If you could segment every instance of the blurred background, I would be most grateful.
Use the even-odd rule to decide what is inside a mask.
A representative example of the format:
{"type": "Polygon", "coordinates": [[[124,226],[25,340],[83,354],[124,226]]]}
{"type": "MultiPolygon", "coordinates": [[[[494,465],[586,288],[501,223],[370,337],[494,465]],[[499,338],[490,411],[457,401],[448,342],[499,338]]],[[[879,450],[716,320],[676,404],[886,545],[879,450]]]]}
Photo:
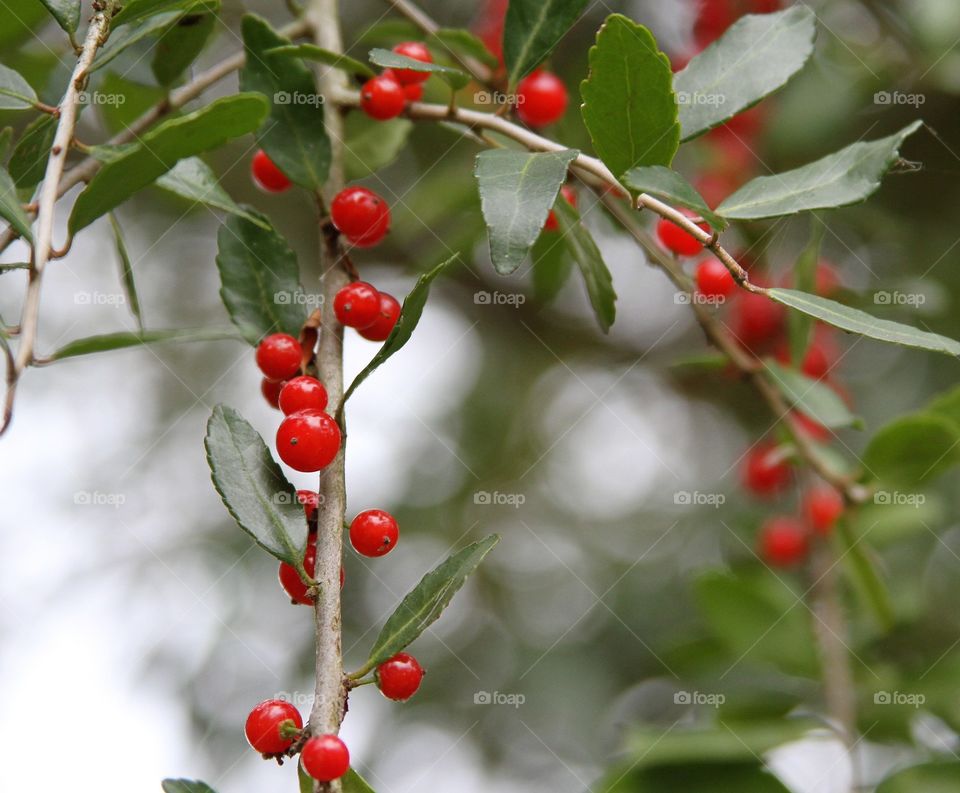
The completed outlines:
{"type": "MultiPolygon", "coordinates": [[[[580,208],[615,278],[619,317],[609,336],[599,334],[576,276],[550,304],[536,298],[529,266],[505,280],[491,270],[472,168],[476,146],[443,127],[421,125],[386,167],[361,179],[391,202],[394,220],[388,243],[356,257],[364,278],[400,297],[419,274],[457,250],[466,262],[437,284],[412,342],[365,383],[349,404],[348,512],[379,506],[398,515],[403,539],[387,558],[368,560],[347,551],[343,645],[348,667],[360,665],[385,616],[422,574],[453,549],[496,530],[504,539],[439,622],[412,647],[429,674],[414,700],[396,705],[369,686],[353,692],[343,732],[357,767],[380,793],[428,790],[579,791],[589,789],[610,767],[642,758],[647,734],[665,736],[727,716],[764,728],[787,713],[823,711],[808,612],[797,600],[809,584],[802,573],[771,572],[752,554],[756,527],[773,510],[790,510],[793,493],[773,507],[751,501],[739,486],[742,453],[774,424],[753,393],[723,371],[703,364],[704,338],[666,280],[581,189],[580,208]],[[733,575],[763,603],[748,614],[712,601],[705,580],[733,575]],[[682,493],[714,494],[711,504],[685,505],[682,493]]],[[[0,443],[4,496],[0,510],[0,739],[0,790],[29,788],[53,757],[74,788],[102,792],[155,789],[165,775],[204,779],[222,793],[295,789],[295,764],[265,764],[243,740],[242,722],[253,703],[283,693],[308,712],[313,648],[311,612],[287,603],[276,581],[276,564],[235,527],[211,485],[202,445],[205,422],[217,401],[235,406],[269,439],[278,419],[263,399],[251,349],[227,341],[146,348],[71,360],[25,374],[12,427],[0,443]]],[[[820,19],[816,55],[752,126],[683,147],[677,166],[725,195],[748,176],[793,168],[859,139],[882,137],[921,116],[930,126],[907,143],[903,155],[923,168],[891,175],[869,204],[829,213],[823,252],[850,297],[880,314],[960,337],[957,208],[960,167],[960,6],[952,0],[810,2],[820,19]],[[924,296],[910,305],[874,305],[878,289],[924,296]]],[[[896,609],[896,628],[882,632],[846,588],[867,779],[896,764],[956,751],[960,721],[957,597],[960,593],[956,474],[926,489],[922,505],[862,514],[896,609]],[[925,702],[880,707],[877,691],[921,693],[925,702]]],[[[227,326],[215,266],[217,215],[150,189],[119,208],[148,327],[227,326]]],[[[121,289],[110,227],[102,220],[77,239],[68,259],[52,263],[45,282],[40,352],[90,334],[136,328],[121,289]]],[[[869,431],[842,433],[833,446],[852,461],[873,430],[957,382],[956,361],[867,341],[840,341],[838,375],[869,431]]],[[[572,91],[568,115],[548,133],[572,147],[591,148],[577,111],[588,46],[604,17],[615,10],[649,26],[678,65],[697,49],[697,1],[593,3],[550,60],[572,91]]],[[[316,226],[310,204],[295,194],[265,196],[249,183],[249,137],[208,159],[231,196],[267,212],[297,250],[307,290],[317,287],[316,226]]],[[[793,790],[844,791],[851,769],[834,741],[811,739],[773,754],[774,769],[793,790]]],[[[781,279],[807,240],[808,222],[801,220],[756,224],[727,237],[773,280],[781,279]]],[[[29,77],[43,100],[56,104],[71,64],[61,32],[47,24],[39,39],[3,60],[29,77]]],[[[354,56],[412,35],[385,3],[359,0],[344,5],[345,38],[354,56]]],[[[226,2],[216,34],[197,63],[201,68],[238,49],[239,16],[250,9],[281,25],[291,17],[277,4],[226,2]]],[[[96,79],[125,81],[128,96],[151,99],[150,40],[124,54],[96,79]]],[[[482,3],[432,0],[422,5],[444,25],[482,28],[482,3]]],[[[78,137],[100,142],[120,123],[109,107],[85,110],[78,137]]],[[[0,276],[0,316],[18,317],[25,277],[13,271],[0,276]]],[[[346,350],[348,377],[366,365],[376,346],[350,333],[346,350]]],[[[19,33],[4,23],[0,46],[13,52],[19,33]]],[[[314,488],[315,477],[287,472],[298,487],[314,488]]],[[[236,91],[235,76],[217,86],[210,96],[236,91]]],[[[26,250],[14,245],[1,261],[23,261],[26,250]]],[[[430,81],[427,97],[445,101],[445,88],[430,81]]]]}

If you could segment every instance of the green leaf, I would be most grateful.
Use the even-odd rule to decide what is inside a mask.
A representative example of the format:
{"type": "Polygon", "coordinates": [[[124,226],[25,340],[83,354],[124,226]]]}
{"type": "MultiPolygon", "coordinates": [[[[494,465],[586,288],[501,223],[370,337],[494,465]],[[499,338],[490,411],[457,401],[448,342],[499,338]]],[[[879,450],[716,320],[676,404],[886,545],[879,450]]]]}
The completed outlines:
{"type": "Polygon", "coordinates": [[[954,356],[960,356],[960,343],[952,339],[888,320],[877,318],[862,311],[823,297],[780,287],[765,290],[766,294],[775,301],[841,329],[881,341],[938,352],[954,356]]]}
{"type": "Polygon", "coordinates": [[[175,10],[156,14],[134,25],[128,25],[113,30],[107,42],[96,57],[90,71],[94,72],[104,67],[129,48],[149,37],[159,34],[172,24],[184,16],[185,12],[181,10],[175,10]]]}
{"type": "Polygon", "coordinates": [[[366,64],[347,55],[339,54],[312,44],[289,44],[265,50],[265,54],[269,56],[275,56],[298,57],[331,66],[351,74],[364,78],[373,78],[376,73],[366,64]]]}
{"type": "Polygon", "coordinates": [[[453,554],[424,576],[421,580],[403,599],[397,608],[387,620],[371,650],[365,668],[369,670],[401,651],[413,641],[437,619],[469,576],[500,539],[498,535],[493,534],[453,554]]]}
{"type": "Polygon", "coordinates": [[[307,523],[294,489],[286,480],[279,466],[272,457],[268,448],[256,430],[235,410],[223,405],[216,405],[208,422],[205,447],[214,485],[231,515],[242,529],[247,533],[266,551],[280,560],[296,566],[301,564],[307,540],[307,523]]]}
{"type": "Polygon", "coordinates": [[[928,405],[925,412],[941,416],[951,421],[960,427],[960,388],[955,388],[934,398],[928,405]]]}
{"type": "Polygon", "coordinates": [[[246,61],[240,72],[241,90],[259,91],[270,100],[270,117],[257,134],[257,141],[281,171],[293,182],[307,189],[316,191],[322,188],[328,176],[331,158],[331,148],[324,121],[324,108],[312,73],[306,65],[296,59],[266,54],[267,50],[289,44],[289,40],[275,32],[266,21],[252,14],[243,16],[242,27],[246,61]]]}
{"type": "Polygon", "coordinates": [[[729,219],[750,220],[785,216],[805,211],[846,206],[864,200],[879,188],[882,177],[899,158],[899,151],[905,139],[922,127],[922,121],[915,121],[896,134],[875,141],[855,143],[812,163],[784,173],[758,177],[749,182],[723,201],[715,212],[729,219]]]}
{"type": "Polygon", "coordinates": [[[766,360],[765,364],[767,377],[783,394],[789,404],[821,425],[833,429],[846,427],[863,428],[862,420],[850,413],[842,398],[826,384],[811,378],[793,369],[786,368],[774,360],[766,360]]]}
{"type": "Polygon", "coordinates": [[[140,330],[143,334],[144,328],[140,304],[135,282],[132,265],[120,225],[113,212],[108,214],[119,259],[121,279],[129,307],[136,320],[140,330]]]}
{"type": "Polygon", "coordinates": [[[302,764],[298,763],[297,765],[298,779],[298,788],[300,793],[314,793],[314,780],[303,769],[302,764]]]}
{"type": "Polygon", "coordinates": [[[16,71],[0,63],[0,110],[23,110],[32,108],[37,101],[36,93],[27,81],[16,71]]]}
{"type": "Polygon", "coordinates": [[[498,60],[478,37],[468,30],[460,28],[439,28],[429,38],[430,42],[458,56],[472,58],[482,63],[490,69],[495,69],[499,64],[498,60]]]}
{"type": "Polygon", "coordinates": [[[43,4],[54,18],[60,27],[68,33],[75,33],[79,24],[81,4],[80,0],[42,0],[43,4]]]}
{"type": "Polygon", "coordinates": [[[75,233],[120,204],[140,189],[149,185],[173,167],[179,160],[220,146],[229,140],[254,131],[265,117],[268,107],[263,98],[255,94],[245,93],[222,98],[193,113],[166,121],[143,135],[135,146],[103,166],[77,198],[69,220],[70,233],[75,233]]]}
{"type": "Polygon", "coordinates": [[[571,150],[561,152],[529,153],[505,149],[483,151],[477,156],[474,172],[478,182],[482,210],[488,231],[491,257],[495,268],[500,275],[508,275],[517,269],[540,234],[565,180],[570,163],[576,158],[579,152],[571,150]]]}
{"type": "Polygon", "coordinates": [[[434,63],[423,62],[382,48],[374,48],[369,53],[370,62],[385,68],[402,69],[435,74],[454,90],[458,90],[468,84],[471,77],[462,70],[434,63]]]}
{"type": "Polygon", "coordinates": [[[233,214],[265,229],[271,229],[268,221],[237,204],[221,186],[211,168],[200,157],[190,157],[180,161],[168,172],[156,180],[156,186],[189,200],[233,214]]]}
{"type": "Polygon", "coordinates": [[[353,181],[372,174],[393,162],[406,145],[409,135],[413,128],[413,122],[407,119],[397,118],[379,122],[361,113],[350,113],[344,121],[344,168],[348,180],[353,181]]]}
{"type": "Polygon", "coordinates": [[[241,217],[230,217],[219,229],[216,263],[221,277],[221,296],[233,323],[248,342],[253,346],[270,333],[284,333],[297,337],[306,319],[306,312],[296,255],[283,237],[270,226],[267,218],[258,215],[259,224],[241,217]]]}
{"type": "Polygon", "coordinates": [[[183,16],[163,33],[154,47],[151,68],[154,76],[159,84],[166,87],[173,85],[191,65],[206,45],[217,24],[217,15],[213,13],[191,14],[183,16]]]}
{"type": "Polygon", "coordinates": [[[49,361],[57,361],[89,354],[104,352],[162,342],[197,341],[238,340],[237,333],[232,329],[197,328],[193,329],[147,330],[140,332],[120,332],[87,337],[70,342],[57,350],[49,357],[49,361]]]}
{"type": "Polygon", "coordinates": [[[108,130],[112,133],[124,131],[136,120],[164,98],[166,94],[165,90],[157,86],[137,82],[120,75],[110,69],[100,81],[97,95],[111,101],[98,102],[96,108],[108,130]]]}
{"type": "Polygon", "coordinates": [[[612,277],[592,236],[581,222],[578,211],[565,201],[558,201],[554,208],[561,235],[583,275],[591,305],[597,320],[604,333],[608,332],[615,319],[617,295],[613,287],[612,277]]]}
{"type": "Polygon", "coordinates": [[[597,34],[596,43],[589,51],[589,77],[581,83],[582,115],[597,154],[617,177],[635,167],[649,165],[669,166],[678,148],[680,131],[669,60],[657,47],[657,43],[649,30],[618,14],[610,15],[597,34]]]}
{"type": "Polygon", "coordinates": [[[220,4],[219,0],[128,0],[113,18],[111,26],[115,29],[145,19],[174,12],[180,14],[187,12],[194,14],[218,11],[220,4]]]}
{"type": "Polygon", "coordinates": [[[161,786],[164,793],[216,793],[211,787],[202,781],[182,779],[166,779],[162,781],[161,786]]]}
{"type": "Polygon", "coordinates": [[[841,558],[855,590],[879,624],[886,630],[892,629],[895,621],[894,611],[889,591],[871,555],[869,546],[862,540],[858,542],[846,517],[839,520],[837,534],[842,550],[841,558]]]}
{"type": "Polygon", "coordinates": [[[531,249],[533,268],[532,278],[534,293],[538,300],[545,303],[553,300],[569,279],[572,272],[574,263],[567,246],[558,234],[545,233],[540,236],[531,249]]]}
{"type": "Polygon", "coordinates": [[[0,49],[9,52],[20,43],[28,39],[37,39],[36,30],[48,21],[48,17],[43,5],[35,0],[4,0],[4,22],[0,27],[0,49]]]}
{"type": "MultiPolygon", "coordinates": [[[[794,284],[798,290],[809,293],[814,292],[816,287],[816,273],[820,258],[820,252],[825,226],[812,214],[810,239],[798,258],[794,268],[794,284]]],[[[800,366],[807,352],[811,338],[814,324],[811,317],[803,312],[795,311],[788,313],[788,335],[790,359],[796,366],[800,366]]]]}
{"type": "MultiPolygon", "coordinates": [[[[713,763],[694,760],[688,765],[671,765],[619,770],[612,773],[608,784],[603,784],[597,789],[599,793],[663,793],[667,791],[683,791],[687,793],[718,793],[722,791],[735,791],[739,793],[789,793],[789,789],[755,760],[725,763],[713,763]]],[[[739,732],[739,726],[731,739],[739,732]]]]}
{"type": "Polygon", "coordinates": [[[356,771],[351,768],[347,772],[341,779],[341,784],[343,793],[375,793],[373,789],[356,771]]]}
{"type": "Polygon", "coordinates": [[[728,29],[724,35],[692,59],[686,67],[674,77],[683,140],[688,140],[723,122],[755,104],[784,85],[806,62],[813,51],[813,41],[816,33],[815,16],[810,8],[799,5],[780,12],[744,16],[728,29]]]}
{"type": "Polygon", "coordinates": [[[960,461],[960,430],[953,422],[938,415],[919,413],[899,418],[881,428],[870,441],[863,455],[863,464],[868,474],[886,484],[908,487],[919,485],[935,478],[960,461]]]}
{"type": "Polygon", "coordinates": [[[503,54],[507,72],[508,86],[513,87],[527,74],[547,58],[563,37],[576,21],[587,5],[587,0],[510,0],[504,22],[503,37],[503,54]]]}
{"type": "Polygon", "coordinates": [[[876,793],[916,793],[920,791],[924,793],[955,793],[960,787],[960,762],[952,761],[939,761],[913,766],[897,772],[883,781],[876,790],[876,793]]]}
{"type": "Polygon", "coordinates": [[[664,166],[655,165],[634,168],[626,172],[623,177],[623,183],[632,190],[638,193],[648,193],[666,200],[671,203],[685,207],[695,212],[707,221],[714,229],[723,230],[729,225],[726,220],[720,217],[713,212],[702,197],[680,173],[664,166]]]}
{"type": "Polygon", "coordinates": [[[30,123],[24,130],[14,149],[9,162],[9,171],[18,189],[27,189],[35,187],[43,178],[52,143],[56,132],[57,120],[53,115],[43,114],[30,123]]]}
{"type": "Polygon", "coordinates": [[[352,394],[367,377],[408,342],[420,319],[428,297],[431,284],[439,274],[459,258],[459,254],[455,254],[419,277],[416,283],[404,300],[398,320],[390,335],[368,365],[356,376],[344,395],[338,412],[342,412],[343,407],[352,394]]]}
{"type": "Polygon", "coordinates": [[[31,228],[31,222],[18,197],[15,183],[8,172],[0,167],[0,217],[9,222],[12,228],[24,239],[32,244],[33,240],[31,228]]]}

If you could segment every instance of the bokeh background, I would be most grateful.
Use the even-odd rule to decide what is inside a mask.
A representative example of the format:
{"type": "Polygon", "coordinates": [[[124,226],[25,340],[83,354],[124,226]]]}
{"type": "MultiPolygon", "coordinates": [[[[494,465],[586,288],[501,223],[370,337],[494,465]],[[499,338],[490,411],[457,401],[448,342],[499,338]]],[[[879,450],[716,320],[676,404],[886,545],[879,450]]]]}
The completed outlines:
{"type": "MultiPolygon", "coordinates": [[[[577,277],[547,306],[533,298],[529,268],[502,280],[491,269],[471,166],[477,148],[447,129],[416,128],[394,163],[364,181],[391,201],[395,225],[387,243],[356,258],[365,278],[400,296],[426,268],[458,250],[466,262],[438,284],[412,342],[364,384],[349,405],[348,511],[380,506],[398,515],[403,540],[389,557],[367,561],[347,552],[344,620],[346,665],[358,666],[383,620],[404,592],[453,547],[496,530],[504,539],[436,626],[413,645],[429,676],[410,703],[390,704],[371,686],[352,693],[344,733],[358,767],[381,793],[429,790],[578,791],[589,788],[622,753],[632,729],[670,730],[715,719],[715,710],[675,702],[678,690],[724,693],[728,710],[778,716],[800,705],[816,712],[820,697],[805,608],[791,608],[804,576],[767,571],[752,555],[754,530],[771,508],[749,501],[738,486],[740,455],[773,424],[750,390],[721,372],[677,363],[706,351],[702,335],[666,280],[581,192],[581,209],[611,268],[619,297],[617,322],[608,337],[597,332],[577,277]],[[697,581],[711,571],[732,569],[768,588],[787,616],[773,640],[743,654],[724,640],[725,626],[697,596],[697,581]],[[681,490],[724,495],[721,507],[675,504],[681,490]],[[482,692],[507,695],[513,704],[482,704],[482,692]]],[[[146,348],[63,362],[24,376],[13,426],[0,443],[0,746],[0,790],[28,789],[53,771],[76,790],[154,790],[165,775],[201,778],[227,793],[296,789],[294,764],[277,769],[246,747],[241,726],[252,703],[283,692],[308,711],[313,647],[311,613],[287,604],[276,582],[276,565],[232,523],[210,483],[201,440],[211,407],[226,401],[271,438],[278,416],[263,401],[251,350],[228,341],[146,348]]],[[[832,1],[811,3],[821,22],[815,57],[774,101],[748,161],[755,174],[788,169],[858,139],[881,137],[922,116],[931,127],[908,141],[904,154],[923,168],[893,175],[870,204],[828,214],[824,254],[866,306],[880,288],[924,295],[922,305],[883,307],[877,312],[960,337],[957,212],[960,165],[960,6],[952,0],[832,1]],[[877,103],[878,90],[923,97],[908,104],[877,103]]],[[[951,473],[927,492],[921,508],[883,523],[870,537],[897,608],[898,628],[884,635],[847,590],[870,773],[897,762],[956,749],[960,707],[951,671],[960,668],[956,608],[960,567],[956,477],[951,473]],[[880,689],[927,692],[924,708],[874,708],[871,693],[880,689]]],[[[226,326],[214,263],[218,216],[150,189],[119,209],[149,327],[226,326]]],[[[123,298],[109,225],[101,221],[77,239],[68,260],[52,263],[44,286],[41,352],[77,337],[135,327],[123,298]]],[[[840,375],[869,431],[842,433],[836,447],[852,459],[872,430],[957,382],[957,362],[867,341],[845,342],[840,375]]],[[[594,32],[608,12],[619,11],[653,28],[663,48],[679,59],[691,46],[695,2],[595,2],[551,59],[575,95],[568,114],[552,133],[570,146],[589,149],[575,94],[594,32]]],[[[308,290],[317,284],[316,226],[309,203],[296,195],[265,197],[249,184],[250,138],[210,158],[230,194],[267,212],[297,250],[308,290]]],[[[52,24],[14,54],[16,31],[3,22],[3,61],[28,75],[45,101],[56,102],[71,62],[60,33],[52,24]]],[[[776,754],[774,765],[797,790],[842,790],[850,769],[834,743],[824,739],[776,754]]],[[[776,275],[789,268],[808,236],[803,220],[753,226],[735,242],[776,275]]],[[[404,33],[385,3],[358,0],[344,5],[345,38],[354,56],[404,33]]],[[[226,2],[216,37],[198,61],[204,66],[237,49],[239,15],[253,9],[280,25],[290,17],[279,4],[226,2]]],[[[434,0],[423,5],[447,26],[475,24],[480,3],[434,0]]],[[[133,82],[151,83],[148,41],[111,65],[111,71],[133,82]]],[[[25,279],[17,272],[0,275],[0,316],[17,317],[25,279]]],[[[104,139],[110,112],[85,111],[78,136],[86,143],[104,139]]],[[[376,348],[351,333],[345,350],[348,375],[360,370],[376,348]]],[[[718,154],[696,143],[677,162],[693,178],[718,154]]],[[[14,245],[2,261],[22,261],[26,252],[14,245]]],[[[299,487],[314,486],[313,477],[288,472],[299,487]]],[[[231,77],[210,95],[236,90],[231,77]]]]}

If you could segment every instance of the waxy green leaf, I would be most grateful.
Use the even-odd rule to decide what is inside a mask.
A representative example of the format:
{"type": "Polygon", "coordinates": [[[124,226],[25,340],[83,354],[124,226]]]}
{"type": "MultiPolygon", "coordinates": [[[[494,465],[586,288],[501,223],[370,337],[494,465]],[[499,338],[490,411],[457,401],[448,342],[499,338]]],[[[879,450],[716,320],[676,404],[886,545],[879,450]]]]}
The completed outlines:
{"type": "Polygon", "coordinates": [[[634,168],[626,172],[623,177],[623,183],[630,189],[638,193],[647,193],[663,199],[672,204],[685,207],[695,212],[707,221],[714,229],[723,230],[729,225],[727,221],[714,213],[696,190],[680,173],[664,166],[655,165],[634,168]]]}
{"type": "Polygon", "coordinates": [[[79,24],[81,8],[81,0],[41,0],[43,4],[54,18],[59,26],[68,33],[75,33],[79,24]]]}
{"type": "Polygon", "coordinates": [[[48,358],[51,362],[80,356],[141,346],[153,343],[230,340],[241,340],[235,330],[228,328],[221,329],[213,328],[197,328],[193,329],[173,329],[145,330],[138,332],[121,332],[91,336],[75,340],[58,349],[48,358]]]}
{"type": "Polygon", "coordinates": [[[515,86],[522,78],[545,60],[576,21],[587,5],[587,0],[510,0],[504,22],[503,37],[503,56],[507,71],[508,86],[515,86]]]}
{"type": "Polygon", "coordinates": [[[4,169],[0,167],[0,217],[9,222],[12,228],[24,239],[31,243],[33,242],[30,219],[23,207],[17,194],[16,186],[10,174],[4,169]]]}
{"type": "Polygon", "coordinates": [[[880,429],[870,441],[862,457],[864,467],[869,475],[878,479],[885,484],[907,487],[918,485],[933,479],[960,462],[960,429],[954,422],[939,415],[927,413],[919,413],[896,419],[880,429]]]}
{"type": "Polygon", "coordinates": [[[852,414],[841,397],[825,383],[810,378],[798,371],[784,367],[774,360],[765,361],[767,377],[782,393],[788,402],[802,413],[823,426],[833,429],[848,427],[863,428],[862,420],[852,414]]]}
{"type": "Polygon", "coordinates": [[[269,222],[254,212],[247,210],[235,202],[220,185],[212,169],[200,157],[190,157],[180,161],[168,172],[156,180],[156,186],[191,201],[236,215],[264,229],[271,229],[269,222]]]}
{"type": "Polygon", "coordinates": [[[403,69],[421,72],[435,74],[454,90],[458,90],[466,85],[470,80],[470,76],[466,73],[459,69],[438,64],[424,62],[381,48],[373,48],[368,55],[371,62],[384,68],[397,69],[403,69]]]}
{"type": "Polygon", "coordinates": [[[0,63],[0,110],[23,110],[32,108],[37,101],[36,93],[27,81],[16,71],[0,63]]]}
{"type": "Polygon", "coordinates": [[[366,64],[349,56],[336,53],[313,44],[288,44],[266,50],[265,54],[269,56],[275,56],[298,57],[327,65],[358,76],[364,78],[372,78],[376,73],[366,64]]]}

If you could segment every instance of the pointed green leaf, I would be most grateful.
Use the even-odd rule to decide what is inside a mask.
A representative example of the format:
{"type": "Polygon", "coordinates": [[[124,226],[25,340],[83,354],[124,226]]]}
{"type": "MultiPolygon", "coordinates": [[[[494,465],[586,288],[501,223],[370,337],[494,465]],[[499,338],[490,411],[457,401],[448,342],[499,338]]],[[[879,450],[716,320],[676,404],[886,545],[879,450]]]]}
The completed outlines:
{"type": "MultiPolygon", "coordinates": [[[[815,216],[811,214],[811,234],[810,239],[798,258],[794,268],[794,284],[798,290],[809,293],[815,292],[817,268],[820,260],[820,251],[825,227],[815,216]]],[[[803,312],[794,311],[788,313],[788,335],[790,354],[790,360],[799,367],[805,356],[811,339],[814,324],[811,317],[803,312]]]]}
{"type": "Polygon", "coordinates": [[[13,151],[9,164],[9,172],[19,190],[33,188],[42,180],[56,131],[57,120],[53,115],[43,114],[33,121],[25,128],[13,151]]]}
{"type": "Polygon", "coordinates": [[[692,59],[674,78],[683,140],[688,140],[723,122],[760,101],[764,97],[785,85],[791,76],[801,69],[812,53],[816,30],[814,13],[807,6],[797,5],[781,12],[744,16],[728,29],[724,35],[692,59]]]}
{"type": "Polygon", "coordinates": [[[138,293],[136,287],[132,265],[122,231],[114,213],[109,213],[108,215],[113,233],[119,260],[121,279],[129,307],[137,322],[139,329],[143,334],[144,328],[138,293]]]}
{"type": "Polygon", "coordinates": [[[202,781],[182,779],[166,779],[162,781],[161,786],[164,793],[216,793],[211,787],[202,781]]]}
{"type": "Polygon", "coordinates": [[[413,122],[407,119],[397,118],[384,121],[374,120],[362,113],[350,113],[344,121],[344,168],[348,180],[355,180],[371,174],[392,163],[403,149],[413,128],[413,122]]]}
{"type": "Polygon", "coordinates": [[[186,14],[183,10],[174,10],[156,14],[134,24],[126,25],[117,29],[113,29],[107,42],[101,49],[95,59],[90,71],[94,72],[103,68],[129,48],[150,37],[157,36],[186,14]]]}
{"type": "Polygon", "coordinates": [[[647,165],[670,165],[679,145],[680,128],[669,60],[659,49],[650,31],[619,14],[610,15],[597,34],[596,43],[589,51],[589,77],[581,83],[582,115],[597,154],[617,178],[629,169],[647,165]]]}
{"type": "Polygon", "coordinates": [[[535,295],[538,300],[545,303],[553,300],[568,281],[573,269],[574,262],[564,241],[558,234],[543,233],[531,248],[531,256],[533,264],[532,281],[535,295]]]}
{"type": "Polygon", "coordinates": [[[54,18],[61,28],[68,33],[75,33],[79,25],[81,0],[42,0],[43,4],[54,18]]]}
{"type": "Polygon", "coordinates": [[[373,48],[368,55],[371,62],[385,68],[402,69],[435,74],[454,90],[458,90],[466,85],[470,80],[470,76],[461,70],[456,68],[421,61],[381,48],[373,48]]]}
{"type": "Polygon", "coordinates": [[[331,66],[362,78],[371,78],[376,74],[368,65],[347,55],[339,54],[312,44],[289,44],[265,50],[265,54],[269,56],[275,56],[298,57],[331,66]]]}
{"type": "Polygon", "coordinates": [[[266,216],[255,215],[259,224],[242,217],[230,217],[219,229],[216,263],[221,277],[221,296],[233,323],[252,346],[271,333],[284,333],[297,337],[306,319],[305,303],[296,256],[283,237],[270,226],[266,216]]]}
{"type": "Polygon", "coordinates": [[[341,779],[341,784],[343,793],[375,793],[373,789],[356,771],[351,768],[341,779]]]}
{"type": "Polygon", "coordinates": [[[408,342],[420,319],[428,297],[431,284],[439,274],[459,258],[459,253],[437,265],[431,270],[421,275],[403,302],[400,316],[393,330],[373,359],[355,378],[345,393],[338,412],[338,418],[346,402],[361,383],[381,365],[408,342]]]}
{"type": "Polygon", "coordinates": [[[424,576],[414,589],[409,592],[386,622],[374,644],[365,667],[371,669],[402,650],[412,642],[437,619],[469,576],[500,539],[498,535],[493,534],[453,554],[424,576]]]}
{"type": "Polygon", "coordinates": [[[505,149],[495,149],[480,153],[476,158],[475,173],[478,183],[483,214],[488,230],[491,258],[498,273],[508,275],[517,269],[540,234],[565,180],[570,163],[577,157],[578,152],[574,150],[559,152],[529,153],[505,149]]]}
{"type": "Polygon", "coordinates": [[[193,14],[218,11],[220,4],[219,0],[128,0],[113,18],[112,25],[114,29],[149,18],[170,13],[182,14],[186,12],[193,14]]]}
{"type": "Polygon", "coordinates": [[[281,171],[294,183],[311,190],[320,190],[326,182],[330,167],[331,149],[324,120],[323,99],[318,92],[313,74],[307,66],[298,60],[276,55],[266,55],[267,50],[290,44],[290,40],[276,33],[266,21],[252,14],[243,16],[242,29],[246,61],[240,73],[241,90],[258,91],[270,99],[270,116],[257,135],[257,141],[281,171]]]}
{"type": "Polygon", "coordinates": [[[896,419],[883,427],[873,436],[863,455],[863,463],[867,473],[886,484],[908,487],[918,485],[935,478],[960,461],[960,428],[950,420],[934,414],[920,413],[896,419]]]}
{"type": "Polygon", "coordinates": [[[268,221],[237,204],[221,186],[212,170],[204,161],[197,157],[190,157],[180,161],[168,172],[156,180],[156,186],[189,200],[236,215],[266,229],[270,228],[268,221]]]}
{"type": "Polygon", "coordinates": [[[180,160],[220,146],[229,140],[254,131],[262,123],[268,108],[264,99],[257,94],[245,93],[222,98],[193,113],[166,121],[143,135],[135,146],[104,165],[78,197],[70,214],[69,229],[74,234],[120,204],[140,189],[149,185],[168,171],[180,160]]]}
{"type": "Polygon", "coordinates": [[[230,340],[240,340],[234,329],[197,328],[195,329],[148,330],[140,332],[120,332],[87,337],[70,342],[57,350],[49,357],[49,361],[57,361],[84,355],[135,347],[153,343],[174,342],[230,340]]]}
{"type": "Polygon", "coordinates": [[[960,356],[960,342],[941,335],[921,330],[899,323],[874,317],[864,312],[829,299],[791,289],[781,288],[770,288],[764,292],[775,301],[841,329],[881,341],[938,352],[954,356],[960,356]]]}
{"type": "Polygon", "coordinates": [[[952,761],[937,761],[909,767],[896,772],[883,781],[876,789],[876,793],[945,793],[955,793],[960,787],[960,762],[952,761]]]}
{"type": "Polygon", "coordinates": [[[0,63],[0,110],[23,110],[32,108],[37,101],[36,93],[27,81],[16,71],[0,63]]]}
{"type": "Polygon", "coordinates": [[[429,38],[430,43],[458,56],[472,58],[482,63],[490,69],[495,69],[499,64],[498,60],[478,37],[468,30],[460,28],[439,28],[429,38]]]}
{"type": "Polygon", "coordinates": [[[8,172],[0,167],[0,217],[9,222],[12,228],[24,239],[32,244],[33,240],[31,228],[31,222],[18,197],[15,183],[8,172]]]}
{"type": "Polygon", "coordinates": [[[896,134],[875,141],[855,143],[810,164],[781,174],[757,177],[742,187],[722,202],[715,212],[727,218],[743,220],[779,217],[805,211],[845,206],[864,200],[879,188],[882,177],[899,158],[899,151],[905,139],[922,127],[922,121],[915,121],[896,134]]]}
{"type": "Polygon", "coordinates": [[[162,34],[153,49],[151,69],[158,83],[166,87],[173,85],[191,65],[206,45],[217,24],[217,15],[213,13],[190,13],[182,17],[162,34]]]}
{"type": "Polygon", "coordinates": [[[294,489],[287,481],[261,437],[237,411],[224,405],[216,405],[208,422],[205,443],[207,458],[215,487],[232,517],[262,548],[280,560],[296,566],[301,563],[307,540],[307,523],[294,489]]]}
{"type": "Polygon", "coordinates": [[[615,319],[615,304],[617,297],[612,281],[612,277],[592,236],[581,222],[578,211],[565,201],[558,201],[554,208],[561,235],[583,275],[591,305],[597,320],[604,333],[608,332],[615,319]]]}
{"type": "Polygon", "coordinates": [[[765,364],[767,377],[783,394],[789,404],[818,423],[829,428],[855,427],[862,430],[863,425],[862,420],[850,413],[842,398],[826,384],[810,378],[798,371],[784,367],[774,360],[766,360],[765,364]]]}
{"type": "Polygon", "coordinates": [[[661,198],[673,204],[685,207],[695,212],[707,221],[714,229],[723,230],[729,225],[727,221],[715,214],[696,190],[680,173],[664,166],[656,165],[634,168],[626,172],[623,177],[623,183],[630,189],[638,193],[647,193],[661,198]]]}
{"type": "Polygon", "coordinates": [[[576,21],[587,5],[587,0],[510,0],[504,22],[503,37],[503,52],[509,86],[514,86],[527,74],[545,60],[576,21]]]}

